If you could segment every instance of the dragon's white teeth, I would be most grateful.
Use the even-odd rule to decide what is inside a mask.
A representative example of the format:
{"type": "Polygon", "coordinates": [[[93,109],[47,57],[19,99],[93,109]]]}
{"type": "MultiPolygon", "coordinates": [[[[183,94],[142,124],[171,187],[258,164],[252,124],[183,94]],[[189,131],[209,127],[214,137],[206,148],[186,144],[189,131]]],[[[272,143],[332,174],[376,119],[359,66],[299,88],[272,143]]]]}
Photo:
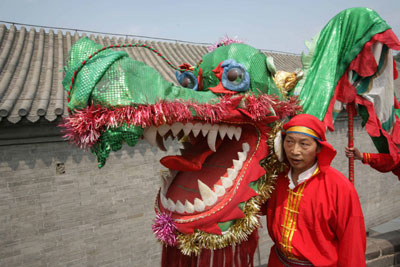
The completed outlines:
{"type": "Polygon", "coordinates": [[[192,131],[195,138],[196,137],[197,137],[200,132],[202,128],[202,124],[200,123],[196,123],[193,127],[192,131]]]}
{"type": "MultiPolygon", "coordinates": [[[[152,126],[145,129],[143,135],[144,139],[148,141],[152,145],[158,145],[160,149],[165,151],[164,140],[159,137],[164,137],[170,130],[173,136],[177,137],[182,130],[183,130],[184,135],[188,136],[192,131],[195,138],[199,135],[201,131],[203,136],[207,136],[209,146],[211,150],[216,151],[215,146],[216,139],[219,134],[222,140],[227,136],[231,141],[234,136],[236,140],[240,139],[242,130],[241,127],[229,126],[225,124],[220,125],[216,124],[212,125],[209,123],[203,124],[199,122],[195,124],[191,123],[184,124],[180,122],[178,122],[171,125],[165,124],[158,127],[152,126]]],[[[246,153],[249,150],[248,143],[243,143],[243,149],[246,153]],[[246,149],[244,146],[246,144],[246,149]]]]}
{"type": "Polygon", "coordinates": [[[162,136],[164,136],[171,128],[171,126],[167,124],[165,124],[158,127],[158,133],[162,136]]]}
{"type": "Polygon", "coordinates": [[[228,188],[232,186],[233,184],[232,180],[226,177],[222,177],[220,178],[222,183],[222,185],[225,187],[223,188],[228,188]]]}
{"type": "Polygon", "coordinates": [[[185,206],[184,206],[186,214],[187,213],[192,213],[196,210],[195,209],[192,203],[191,203],[187,200],[185,200],[185,206]]]}
{"type": "Polygon", "coordinates": [[[198,186],[200,193],[200,194],[205,205],[210,206],[214,204],[217,200],[218,197],[217,196],[209,187],[200,180],[198,180],[198,186]]]}
{"type": "Polygon", "coordinates": [[[193,125],[193,129],[200,130],[202,129],[203,125],[202,123],[198,122],[193,125]]]}
{"type": "Polygon", "coordinates": [[[243,161],[237,160],[233,160],[234,169],[236,170],[240,170],[241,169],[243,165],[243,161]]]}
{"type": "Polygon", "coordinates": [[[202,126],[201,131],[204,137],[206,136],[211,129],[212,127],[212,125],[208,123],[207,123],[202,126]]]}
{"type": "Polygon", "coordinates": [[[242,152],[238,152],[238,157],[239,161],[245,162],[244,161],[246,160],[247,154],[248,153],[242,152]]]}
{"type": "Polygon", "coordinates": [[[182,130],[184,125],[182,124],[184,123],[178,122],[176,123],[174,123],[171,127],[172,132],[173,136],[177,136],[178,133],[182,130]]]}
{"type": "Polygon", "coordinates": [[[216,143],[216,139],[218,135],[218,131],[212,130],[210,130],[207,136],[207,140],[209,148],[213,151],[216,152],[216,146],[215,148],[216,143]]]}
{"type": "Polygon", "coordinates": [[[168,197],[167,209],[172,212],[174,212],[176,210],[176,206],[174,202],[169,198],[168,197]]]}
{"type": "Polygon", "coordinates": [[[162,205],[164,206],[162,207],[168,208],[168,201],[164,194],[162,192],[160,195],[162,205]]]}
{"type": "Polygon", "coordinates": [[[234,181],[234,180],[238,174],[238,170],[233,169],[229,168],[227,170],[228,175],[227,178],[228,178],[233,181],[234,181]]]}
{"type": "Polygon", "coordinates": [[[183,128],[184,133],[187,137],[189,135],[193,128],[193,124],[192,123],[188,123],[184,125],[183,128]]]}
{"type": "Polygon", "coordinates": [[[219,197],[224,195],[225,193],[225,187],[217,184],[215,184],[214,187],[215,194],[219,197]]]}
{"type": "Polygon", "coordinates": [[[205,205],[203,201],[197,198],[195,198],[194,203],[194,207],[195,211],[201,212],[204,211],[205,207],[205,205]]]}
{"type": "Polygon", "coordinates": [[[241,127],[236,127],[235,130],[234,135],[237,141],[239,141],[239,138],[240,140],[242,130],[241,127]]]}
{"type": "Polygon", "coordinates": [[[170,175],[168,176],[171,177],[172,179],[175,178],[178,172],[179,171],[173,170],[170,169],[169,172],[170,175]]]}
{"type": "Polygon", "coordinates": [[[197,137],[200,132],[200,130],[194,129],[192,130],[194,137],[197,137]]]}
{"type": "Polygon", "coordinates": [[[176,203],[176,211],[179,213],[183,213],[185,212],[185,208],[184,206],[180,201],[179,199],[176,203]]]}
{"type": "Polygon", "coordinates": [[[249,144],[247,143],[243,143],[242,146],[243,152],[247,152],[245,153],[249,152],[250,148],[249,144]]]}
{"type": "Polygon", "coordinates": [[[163,151],[167,151],[164,144],[164,139],[162,137],[158,136],[157,138],[156,136],[156,142],[159,149],[163,151]]]}
{"type": "Polygon", "coordinates": [[[156,146],[157,144],[156,140],[157,134],[157,128],[153,126],[150,127],[145,129],[143,133],[143,136],[146,141],[153,146],[156,146]]]}
{"type": "Polygon", "coordinates": [[[162,193],[166,193],[167,190],[166,189],[168,186],[168,178],[164,176],[161,176],[161,181],[162,185],[161,187],[162,193]]]}
{"type": "Polygon", "coordinates": [[[223,140],[228,130],[228,126],[225,124],[223,124],[219,126],[219,133],[222,140],[223,140]]]}
{"type": "Polygon", "coordinates": [[[230,140],[232,140],[232,136],[233,137],[236,130],[234,126],[229,126],[227,131],[227,135],[230,140]]]}

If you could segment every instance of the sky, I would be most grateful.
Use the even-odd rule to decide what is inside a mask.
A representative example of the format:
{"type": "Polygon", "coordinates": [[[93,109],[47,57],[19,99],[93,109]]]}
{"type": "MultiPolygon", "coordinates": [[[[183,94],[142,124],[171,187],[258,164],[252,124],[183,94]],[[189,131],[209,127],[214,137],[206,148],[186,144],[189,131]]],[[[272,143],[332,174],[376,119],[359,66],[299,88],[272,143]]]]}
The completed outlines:
{"type": "Polygon", "coordinates": [[[338,13],[346,8],[363,6],[374,9],[392,28],[396,35],[400,38],[400,0],[306,0],[298,1],[284,0],[278,1],[264,0],[196,1],[160,0],[142,1],[132,0],[105,1],[69,0],[0,0],[0,21],[8,21],[18,23],[67,28],[112,33],[147,36],[203,43],[214,43],[226,36],[239,39],[259,49],[278,51],[298,54],[306,50],[305,41],[309,40],[321,30],[328,21],[338,13]]]}

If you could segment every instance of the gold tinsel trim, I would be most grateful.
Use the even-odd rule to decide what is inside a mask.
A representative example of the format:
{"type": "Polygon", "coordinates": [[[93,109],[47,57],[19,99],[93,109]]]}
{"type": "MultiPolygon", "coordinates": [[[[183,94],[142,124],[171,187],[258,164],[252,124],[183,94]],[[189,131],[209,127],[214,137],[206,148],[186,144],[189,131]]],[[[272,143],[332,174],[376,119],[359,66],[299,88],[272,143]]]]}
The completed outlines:
{"type": "Polygon", "coordinates": [[[243,211],[245,217],[236,220],[234,224],[223,235],[211,234],[198,230],[194,233],[189,235],[180,233],[178,233],[177,239],[179,248],[184,255],[199,255],[202,249],[209,249],[213,250],[235,245],[245,241],[252,232],[260,226],[259,218],[259,214],[261,206],[270,196],[274,188],[275,182],[278,174],[286,169],[287,165],[279,161],[274,151],[274,140],[277,133],[282,128],[283,122],[276,122],[270,133],[267,142],[269,149],[269,153],[266,158],[261,161],[261,166],[266,170],[266,174],[257,181],[258,195],[248,200],[245,204],[243,211]]]}

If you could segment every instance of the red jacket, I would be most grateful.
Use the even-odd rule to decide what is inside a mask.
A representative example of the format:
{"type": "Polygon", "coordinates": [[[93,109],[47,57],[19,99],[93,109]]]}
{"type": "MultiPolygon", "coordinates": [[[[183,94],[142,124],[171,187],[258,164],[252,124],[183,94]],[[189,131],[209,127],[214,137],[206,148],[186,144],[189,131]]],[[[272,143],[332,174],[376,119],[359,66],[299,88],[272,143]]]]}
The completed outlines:
{"type": "Polygon", "coordinates": [[[365,164],[368,164],[373,168],[381,172],[387,172],[392,171],[399,179],[400,181],[400,155],[395,159],[394,159],[389,155],[391,154],[379,153],[363,153],[363,158],[362,162],[365,164]]]}

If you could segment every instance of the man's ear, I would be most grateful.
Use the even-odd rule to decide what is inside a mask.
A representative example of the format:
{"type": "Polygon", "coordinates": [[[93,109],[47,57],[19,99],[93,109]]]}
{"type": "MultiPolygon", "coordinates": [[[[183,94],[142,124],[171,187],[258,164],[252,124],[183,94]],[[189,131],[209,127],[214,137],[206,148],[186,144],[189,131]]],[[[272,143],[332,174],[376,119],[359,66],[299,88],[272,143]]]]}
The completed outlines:
{"type": "Polygon", "coordinates": [[[320,153],[321,149],[322,149],[322,145],[321,144],[317,142],[317,146],[316,151],[317,154],[320,153]]]}

